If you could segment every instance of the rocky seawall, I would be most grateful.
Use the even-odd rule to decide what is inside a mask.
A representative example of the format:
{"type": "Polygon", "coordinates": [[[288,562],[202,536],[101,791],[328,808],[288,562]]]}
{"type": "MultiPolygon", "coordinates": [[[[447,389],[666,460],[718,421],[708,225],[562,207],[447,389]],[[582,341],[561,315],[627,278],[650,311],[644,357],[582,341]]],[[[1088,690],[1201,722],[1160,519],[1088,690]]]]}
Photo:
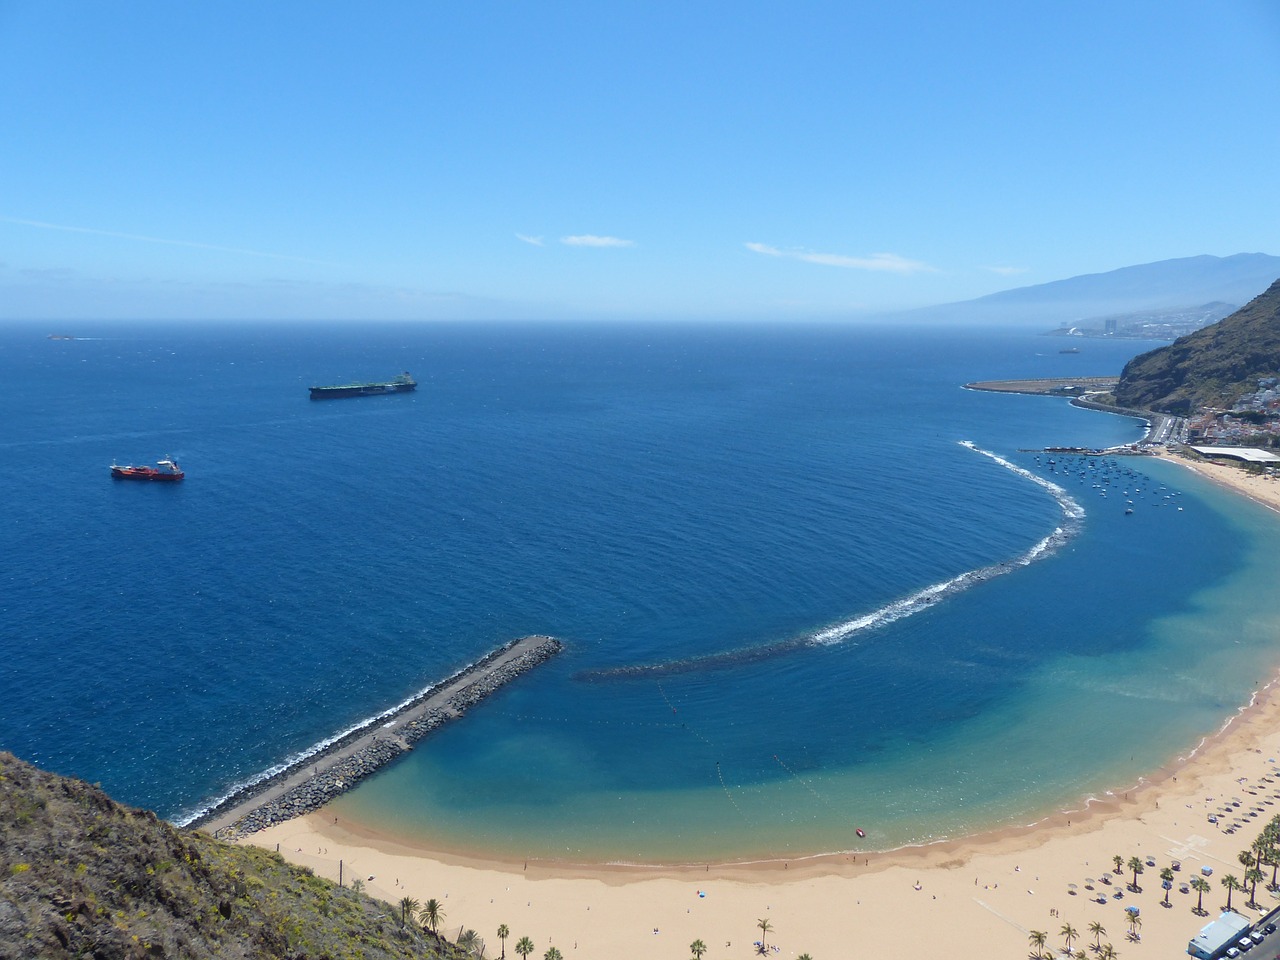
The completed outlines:
{"type": "Polygon", "coordinates": [[[207,830],[224,839],[234,839],[317,810],[406,752],[436,728],[456,718],[506,684],[553,657],[564,648],[559,639],[533,635],[510,642],[450,678],[432,686],[394,710],[380,715],[320,751],[304,758],[280,772],[226,798],[190,824],[207,830]]]}

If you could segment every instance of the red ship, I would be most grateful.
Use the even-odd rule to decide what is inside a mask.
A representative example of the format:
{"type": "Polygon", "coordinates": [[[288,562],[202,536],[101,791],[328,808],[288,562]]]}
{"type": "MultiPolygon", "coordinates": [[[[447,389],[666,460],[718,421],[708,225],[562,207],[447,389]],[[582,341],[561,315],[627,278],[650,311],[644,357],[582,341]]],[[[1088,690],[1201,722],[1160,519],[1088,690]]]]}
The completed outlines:
{"type": "Polygon", "coordinates": [[[176,462],[170,459],[159,460],[156,467],[111,464],[111,474],[114,479],[169,481],[181,481],[185,475],[176,462]]]}

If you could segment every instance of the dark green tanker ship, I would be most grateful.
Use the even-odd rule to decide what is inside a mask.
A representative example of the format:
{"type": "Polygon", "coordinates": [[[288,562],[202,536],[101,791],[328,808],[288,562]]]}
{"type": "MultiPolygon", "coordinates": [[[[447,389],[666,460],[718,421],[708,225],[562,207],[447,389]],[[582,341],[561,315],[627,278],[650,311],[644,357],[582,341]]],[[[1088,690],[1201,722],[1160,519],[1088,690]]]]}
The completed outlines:
{"type": "Polygon", "coordinates": [[[407,371],[391,381],[371,383],[356,383],[328,386],[310,386],[310,399],[317,400],[409,392],[416,390],[417,383],[407,371]]]}

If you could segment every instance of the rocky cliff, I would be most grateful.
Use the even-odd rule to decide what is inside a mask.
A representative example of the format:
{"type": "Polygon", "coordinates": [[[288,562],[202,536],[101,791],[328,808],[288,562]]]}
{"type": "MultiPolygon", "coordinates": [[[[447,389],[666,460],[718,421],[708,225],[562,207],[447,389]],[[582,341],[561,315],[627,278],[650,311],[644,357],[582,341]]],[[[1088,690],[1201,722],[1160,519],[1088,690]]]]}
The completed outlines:
{"type": "Polygon", "coordinates": [[[453,958],[455,949],[411,923],[401,926],[396,908],[320,878],[268,851],[224,844],[198,832],[176,829],[149,812],[120,806],[94,786],[38,770],[6,753],[0,753],[0,958],[94,958],[98,960],[249,958],[366,958],[453,958]]]}
{"type": "Polygon", "coordinates": [[[1264,293],[1219,322],[1181,338],[1170,345],[1136,357],[1125,366],[1115,393],[1117,405],[1186,415],[1201,407],[1227,408],[1241,395],[1257,390],[1257,378],[1280,375],[1280,279],[1264,293]]]}

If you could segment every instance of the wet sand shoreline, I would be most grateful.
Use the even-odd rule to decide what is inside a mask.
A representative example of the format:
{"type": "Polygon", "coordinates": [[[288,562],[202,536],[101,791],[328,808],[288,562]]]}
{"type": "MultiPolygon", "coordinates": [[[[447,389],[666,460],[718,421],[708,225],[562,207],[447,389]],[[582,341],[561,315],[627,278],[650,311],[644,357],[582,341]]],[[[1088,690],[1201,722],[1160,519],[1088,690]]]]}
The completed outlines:
{"type": "MultiPolygon", "coordinates": [[[[1199,742],[1129,785],[1029,823],[956,839],[877,853],[831,854],[786,860],[661,866],[483,859],[430,850],[379,832],[337,822],[327,810],[267,829],[248,841],[278,848],[288,857],[336,880],[340,861],[347,877],[359,876],[371,893],[389,900],[439,898],[447,914],[446,933],[473,927],[496,949],[496,925],[508,924],[513,938],[530,934],[540,953],[553,943],[567,957],[648,957],[656,953],[682,955],[693,940],[702,939],[713,958],[757,956],[758,921],[768,919],[770,955],[794,958],[806,952],[816,958],[900,952],[906,943],[942,947],[957,958],[1024,957],[1033,931],[1045,931],[1050,945],[1061,945],[1064,926],[1078,930],[1077,947],[1094,943],[1088,928],[1096,922],[1121,955],[1183,955],[1188,941],[1226,902],[1221,877],[1244,874],[1236,859],[1280,806],[1280,678],[1273,678],[1199,742]],[[1141,892],[1125,890],[1130,873],[1116,874],[1110,860],[1116,855],[1156,861],[1140,879],[1141,892]],[[1198,893],[1180,891],[1205,866],[1215,871],[1203,902],[1211,917],[1194,915],[1198,893]],[[1181,865],[1166,909],[1157,871],[1175,861],[1181,865]],[[1140,941],[1130,941],[1126,906],[1141,909],[1140,941]],[[1223,810],[1239,811],[1241,827],[1231,830],[1223,810]]],[[[1280,510],[1280,485],[1225,466],[1169,457],[1268,506],[1280,510]]],[[[1263,913],[1245,906],[1246,895],[1236,894],[1231,906],[1253,920],[1263,913]]],[[[1280,903],[1280,897],[1258,888],[1264,910],[1280,903]]]]}

